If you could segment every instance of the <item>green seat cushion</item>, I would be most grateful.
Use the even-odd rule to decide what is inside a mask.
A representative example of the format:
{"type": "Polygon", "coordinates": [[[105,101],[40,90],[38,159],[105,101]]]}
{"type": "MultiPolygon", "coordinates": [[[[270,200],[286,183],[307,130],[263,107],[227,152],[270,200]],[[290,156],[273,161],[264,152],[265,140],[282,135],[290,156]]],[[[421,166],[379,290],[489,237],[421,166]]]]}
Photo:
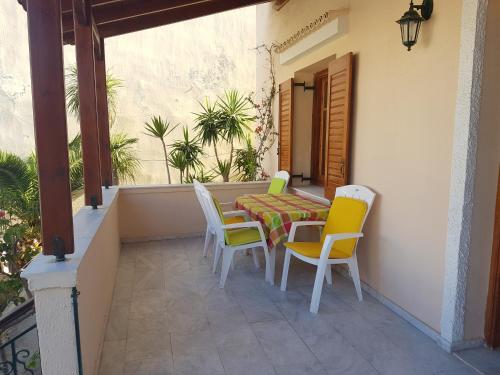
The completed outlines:
{"type": "Polygon", "coordinates": [[[283,192],[286,182],[284,179],[278,178],[273,178],[271,181],[271,183],[268,190],[268,194],[280,194],[283,192]]]}

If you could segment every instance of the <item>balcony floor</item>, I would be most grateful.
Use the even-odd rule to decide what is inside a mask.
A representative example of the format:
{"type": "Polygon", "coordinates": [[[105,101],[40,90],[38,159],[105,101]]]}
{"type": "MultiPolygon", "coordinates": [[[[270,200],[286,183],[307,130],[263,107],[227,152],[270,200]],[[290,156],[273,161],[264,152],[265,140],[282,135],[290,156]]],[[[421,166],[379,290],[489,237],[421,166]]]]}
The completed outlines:
{"type": "MultiPolygon", "coordinates": [[[[211,274],[210,259],[202,258],[202,238],[183,239],[123,245],[112,308],[102,353],[100,374],[141,374],[210,375],[215,374],[282,375],[426,374],[455,375],[479,373],[454,356],[446,353],[431,340],[365,293],[363,303],[358,302],[351,282],[335,273],[333,288],[324,287],[319,315],[313,316],[308,311],[314,276],[314,268],[295,259],[291,263],[289,278],[289,290],[283,294],[278,287],[264,283],[263,256],[260,270],[255,270],[251,256],[240,254],[235,261],[235,270],[230,272],[225,289],[218,289],[218,275],[211,274]]],[[[280,279],[284,253],[278,250],[276,279],[280,279]]]]}

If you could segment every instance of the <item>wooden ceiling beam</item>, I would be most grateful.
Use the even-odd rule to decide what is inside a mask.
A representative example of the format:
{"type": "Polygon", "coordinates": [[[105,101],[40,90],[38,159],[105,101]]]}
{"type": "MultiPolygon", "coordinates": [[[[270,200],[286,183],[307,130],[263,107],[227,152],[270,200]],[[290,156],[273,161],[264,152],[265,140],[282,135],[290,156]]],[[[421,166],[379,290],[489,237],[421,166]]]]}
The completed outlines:
{"type": "MultiPolygon", "coordinates": [[[[188,6],[162,11],[118,21],[101,24],[97,24],[100,36],[106,38],[143,30],[210,15],[212,14],[261,3],[269,2],[269,0],[213,0],[200,4],[195,4],[188,6]]],[[[64,33],[64,42],[71,45],[74,41],[73,31],[64,33]]]]}
{"type": "MultiPolygon", "coordinates": [[[[61,4],[62,12],[65,13],[72,13],[73,5],[72,0],[61,0],[61,4]]],[[[92,3],[93,6],[98,5],[110,3],[115,3],[115,5],[119,5],[116,3],[120,3],[124,1],[125,0],[93,0],[92,3]]]]}
{"type": "MultiPolygon", "coordinates": [[[[125,1],[123,0],[119,2],[104,3],[100,5],[94,5],[92,11],[96,23],[100,24],[122,20],[134,17],[146,15],[157,12],[173,9],[180,7],[191,6],[208,2],[212,0],[171,0],[167,1],[163,0],[142,0],[144,1],[131,0],[125,1]]],[[[63,14],[63,31],[66,32],[73,30],[73,15],[71,11],[67,13],[63,14]]]]}

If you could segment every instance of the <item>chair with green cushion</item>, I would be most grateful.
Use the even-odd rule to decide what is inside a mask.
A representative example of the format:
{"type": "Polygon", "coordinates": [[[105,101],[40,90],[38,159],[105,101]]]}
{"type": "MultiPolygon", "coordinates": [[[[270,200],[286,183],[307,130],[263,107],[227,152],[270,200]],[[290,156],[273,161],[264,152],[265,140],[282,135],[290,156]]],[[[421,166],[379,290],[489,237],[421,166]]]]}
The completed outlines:
{"type": "Polygon", "coordinates": [[[285,191],[289,181],[290,176],[288,172],[286,171],[278,171],[275,175],[271,181],[271,183],[268,190],[268,194],[280,194],[284,192],[285,191]]]}
{"type": "Polygon", "coordinates": [[[305,221],[293,222],[290,231],[288,240],[285,244],[286,250],[281,285],[281,290],[285,292],[287,281],[291,255],[303,261],[317,266],[317,270],[310,307],[310,312],[317,313],[319,306],[324,277],[331,286],[332,282],[331,265],[336,264],[347,264],[357,293],[358,299],[362,302],[362,294],[356,252],[358,240],[363,236],[362,229],[367,216],[373,204],[375,193],[363,186],[355,185],[348,185],[336,189],[336,194],[331,206],[327,221],[305,221]],[[321,237],[319,242],[295,242],[294,239],[297,228],[303,226],[324,226],[321,237]]]}
{"type": "Polygon", "coordinates": [[[214,267],[213,271],[216,272],[217,267],[221,252],[223,257],[220,284],[220,288],[224,287],[233,258],[235,251],[251,249],[255,252],[255,248],[263,247],[266,263],[266,280],[271,282],[271,272],[269,260],[269,252],[266,239],[262,225],[259,221],[248,221],[240,223],[225,224],[224,218],[219,201],[207,191],[201,193],[206,205],[212,225],[215,229],[216,233],[216,249],[214,259],[214,267]]]}

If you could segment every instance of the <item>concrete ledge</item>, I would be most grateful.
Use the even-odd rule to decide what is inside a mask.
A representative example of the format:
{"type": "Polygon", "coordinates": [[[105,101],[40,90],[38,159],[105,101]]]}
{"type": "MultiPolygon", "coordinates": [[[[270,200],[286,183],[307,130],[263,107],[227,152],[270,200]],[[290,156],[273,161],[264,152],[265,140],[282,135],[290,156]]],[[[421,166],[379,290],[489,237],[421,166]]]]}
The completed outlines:
{"type": "Polygon", "coordinates": [[[110,206],[114,203],[117,198],[119,190],[116,186],[109,189],[103,189],[103,205],[96,210],[89,207],[83,207],[74,217],[74,228],[75,250],[73,254],[67,255],[67,261],[63,262],[56,262],[54,256],[47,256],[40,254],[34,258],[21,274],[22,277],[28,280],[29,289],[32,291],[51,288],[70,288],[76,286],[77,280],[77,271],[91,243],[108,212],[110,206]]]}

